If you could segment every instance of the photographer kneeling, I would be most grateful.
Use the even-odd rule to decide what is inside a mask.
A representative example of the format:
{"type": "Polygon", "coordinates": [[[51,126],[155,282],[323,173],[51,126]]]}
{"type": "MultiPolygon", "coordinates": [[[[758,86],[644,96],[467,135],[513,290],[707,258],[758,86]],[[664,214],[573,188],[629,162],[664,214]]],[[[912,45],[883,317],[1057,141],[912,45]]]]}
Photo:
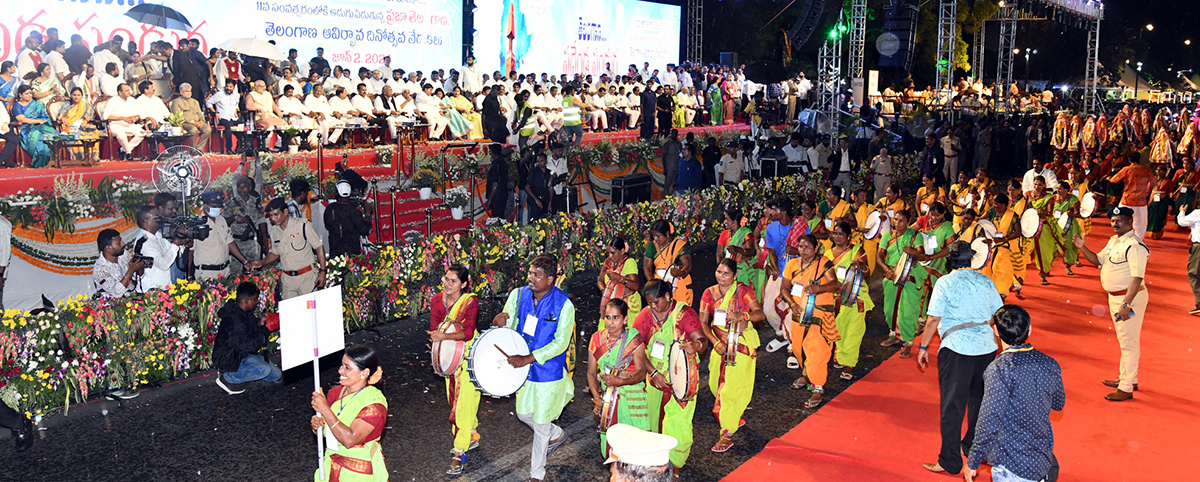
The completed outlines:
{"type": "Polygon", "coordinates": [[[218,192],[208,192],[201,195],[204,206],[207,225],[209,229],[208,235],[202,239],[196,239],[194,246],[195,279],[214,279],[220,276],[228,276],[230,272],[229,266],[231,254],[244,265],[248,261],[234,241],[229,227],[222,213],[224,202],[223,195],[218,192]]]}
{"type": "Polygon", "coordinates": [[[150,264],[137,285],[136,292],[145,293],[152,289],[162,289],[171,285],[174,281],[170,268],[185,249],[181,244],[186,243],[190,245],[191,241],[177,237],[173,242],[166,239],[159,232],[161,225],[158,211],[153,206],[145,205],[137,209],[136,220],[140,231],[134,245],[134,255],[149,258],[150,264]]]}
{"type": "Polygon", "coordinates": [[[244,392],[242,384],[259,380],[273,382],[282,378],[281,370],[258,353],[265,347],[271,330],[266,327],[266,316],[256,317],[254,313],[259,303],[259,287],[251,282],[243,282],[237,286],[235,299],[227,302],[216,312],[220,320],[213,350],[213,362],[218,371],[216,384],[232,396],[244,392]]]}
{"type": "Polygon", "coordinates": [[[103,298],[116,298],[123,297],[134,288],[138,278],[152,262],[143,258],[133,259],[132,253],[126,252],[124,244],[119,232],[114,229],[104,229],[98,234],[97,243],[100,253],[93,267],[93,280],[98,295],[103,298]]]}

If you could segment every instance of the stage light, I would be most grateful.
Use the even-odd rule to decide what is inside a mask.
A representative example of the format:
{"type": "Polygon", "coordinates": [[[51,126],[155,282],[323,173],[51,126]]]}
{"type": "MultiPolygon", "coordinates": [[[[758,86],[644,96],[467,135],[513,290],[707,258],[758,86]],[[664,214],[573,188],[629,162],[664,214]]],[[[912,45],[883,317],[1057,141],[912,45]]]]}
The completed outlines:
{"type": "Polygon", "coordinates": [[[1191,41],[1192,40],[1188,39],[1184,41],[1185,46],[1186,45],[1189,46],[1191,45],[1191,41]]]}
{"type": "Polygon", "coordinates": [[[1013,50],[1013,54],[1016,55],[1020,53],[1020,49],[1018,48],[1014,48],[1013,50]]]}
{"type": "Polygon", "coordinates": [[[1155,27],[1154,26],[1153,24],[1147,24],[1145,28],[1149,31],[1153,31],[1155,27]]]}

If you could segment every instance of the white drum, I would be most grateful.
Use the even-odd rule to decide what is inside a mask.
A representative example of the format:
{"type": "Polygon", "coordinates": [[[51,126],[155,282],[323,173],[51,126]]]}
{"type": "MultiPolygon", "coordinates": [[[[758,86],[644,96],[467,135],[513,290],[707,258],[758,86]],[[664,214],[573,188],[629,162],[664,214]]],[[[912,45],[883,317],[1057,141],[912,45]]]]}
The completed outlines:
{"type": "Polygon", "coordinates": [[[977,224],[984,230],[986,236],[992,238],[1002,238],[1004,237],[1003,233],[1000,233],[997,227],[990,221],[985,219],[977,220],[977,224]]]}
{"type": "Polygon", "coordinates": [[[1032,238],[1036,236],[1040,233],[1042,221],[1036,209],[1032,208],[1028,208],[1021,214],[1020,221],[1021,233],[1024,238],[1032,238]]]}
{"type": "Polygon", "coordinates": [[[495,398],[505,397],[515,393],[523,386],[528,378],[531,366],[517,368],[508,363],[507,356],[526,355],[531,353],[529,346],[522,336],[515,330],[505,327],[495,327],[484,332],[476,337],[467,356],[468,370],[472,381],[482,394],[495,398]]]}
{"type": "Polygon", "coordinates": [[[881,228],[887,223],[887,218],[882,215],[879,211],[873,211],[868,216],[863,226],[866,231],[863,238],[870,240],[877,239],[881,234],[883,232],[881,228]]]}
{"type": "Polygon", "coordinates": [[[1081,218],[1090,218],[1095,212],[1097,205],[1097,201],[1096,197],[1093,193],[1089,192],[1084,194],[1080,201],[1080,207],[1079,212],[1081,218]]]}
{"type": "Polygon", "coordinates": [[[979,237],[972,241],[971,246],[972,250],[974,253],[971,260],[971,269],[978,270],[984,268],[990,260],[991,255],[991,251],[990,247],[987,243],[987,237],[979,237]]]}

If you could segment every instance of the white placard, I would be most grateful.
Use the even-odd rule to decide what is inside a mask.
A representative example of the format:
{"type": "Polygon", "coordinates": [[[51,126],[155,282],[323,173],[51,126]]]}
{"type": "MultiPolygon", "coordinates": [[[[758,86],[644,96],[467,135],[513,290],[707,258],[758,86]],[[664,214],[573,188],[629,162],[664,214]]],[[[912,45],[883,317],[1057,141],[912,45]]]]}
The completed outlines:
{"type": "Polygon", "coordinates": [[[712,326],[725,327],[726,323],[727,314],[725,311],[718,311],[713,314],[712,326]]]}
{"type": "Polygon", "coordinates": [[[825,219],[824,222],[825,227],[827,230],[831,230],[833,225],[833,220],[831,219],[825,219]]]}
{"type": "Polygon", "coordinates": [[[313,315],[309,307],[311,302],[315,305],[317,325],[317,352],[321,357],[345,349],[345,339],[341,287],[338,285],[308,294],[281,301],[279,305],[280,325],[280,335],[279,342],[282,358],[282,369],[286,370],[313,361],[313,315]]]}
{"type": "Polygon", "coordinates": [[[924,250],[926,255],[932,255],[936,253],[939,247],[937,243],[937,239],[936,235],[922,234],[924,238],[923,244],[924,250]]]}
{"type": "Polygon", "coordinates": [[[538,325],[538,321],[537,317],[532,314],[527,314],[526,318],[522,327],[522,333],[532,338],[532,337],[536,336],[536,333],[538,325]]]}
{"type": "Polygon", "coordinates": [[[793,298],[802,297],[804,294],[804,285],[801,283],[792,283],[791,294],[793,298]]]}
{"type": "Polygon", "coordinates": [[[836,275],[839,282],[844,282],[846,278],[847,270],[846,266],[837,266],[836,271],[836,275]]]}

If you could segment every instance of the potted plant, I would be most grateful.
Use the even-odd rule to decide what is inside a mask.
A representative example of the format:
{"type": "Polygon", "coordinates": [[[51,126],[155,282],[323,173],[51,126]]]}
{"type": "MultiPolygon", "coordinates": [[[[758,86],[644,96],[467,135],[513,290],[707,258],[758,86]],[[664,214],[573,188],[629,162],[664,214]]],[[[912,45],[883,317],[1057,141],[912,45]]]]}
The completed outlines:
{"type": "Polygon", "coordinates": [[[288,154],[297,154],[300,146],[300,141],[301,129],[290,126],[281,131],[288,140],[288,154]]]}
{"type": "Polygon", "coordinates": [[[175,136],[183,135],[183,129],[181,127],[185,120],[183,113],[179,112],[180,113],[173,113],[167,116],[166,121],[171,126],[171,134],[175,136]]]}
{"type": "Polygon", "coordinates": [[[427,200],[431,198],[432,194],[432,189],[441,183],[437,175],[433,170],[426,168],[422,168],[417,171],[411,181],[411,187],[419,190],[421,200],[427,200]]]}
{"type": "Polygon", "coordinates": [[[458,220],[463,218],[464,210],[467,206],[470,200],[470,196],[466,188],[462,186],[457,186],[446,191],[443,197],[444,203],[450,208],[453,219],[458,220]]]}

